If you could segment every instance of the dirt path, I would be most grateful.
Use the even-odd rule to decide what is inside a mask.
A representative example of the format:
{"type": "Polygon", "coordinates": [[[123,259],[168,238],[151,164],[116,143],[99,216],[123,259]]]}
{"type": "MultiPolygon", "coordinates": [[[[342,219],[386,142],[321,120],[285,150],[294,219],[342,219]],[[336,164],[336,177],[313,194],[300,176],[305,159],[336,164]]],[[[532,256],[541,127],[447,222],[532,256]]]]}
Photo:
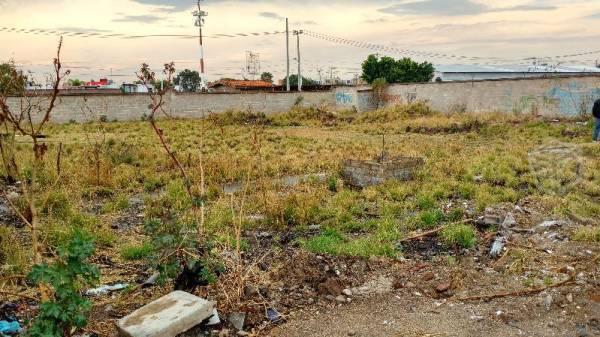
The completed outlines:
{"type": "Polygon", "coordinates": [[[586,308],[572,306],[573,310],[580,311],[588,322],[575,322],[570,308],[546,310],[535,305],[530,297],[502,299],[486,303],[468,304],[449,301],[445,302],[415,295],[405,292],[373,296],[357,300],[351,303],[321,312],[302,312],[290,318],[288,322],[272,331],[270,337],[304,337],[311,336],[334,337],[352,336],[363,337],[394,337],[459,336],[463,337],[526,336],[600,336],[600,328],[593,315],[600,318],[600,303],[592,304],[586,308]]]}

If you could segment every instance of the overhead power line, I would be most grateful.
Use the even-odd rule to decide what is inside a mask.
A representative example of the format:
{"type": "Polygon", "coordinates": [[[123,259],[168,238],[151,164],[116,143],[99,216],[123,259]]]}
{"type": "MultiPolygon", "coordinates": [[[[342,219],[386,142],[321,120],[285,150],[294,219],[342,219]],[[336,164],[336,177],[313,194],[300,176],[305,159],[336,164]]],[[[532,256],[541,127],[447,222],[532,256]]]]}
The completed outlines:
{"type": "MultiPolygon", "coordinates": [[[[138,35],[134,34],[125,34],[108,32],[104,33],[96,32],[81,32],[70,30],[62,30],[42,29],[38,28],[32,29],[9,27],[0,27],[0,32],[39,35],[57,35],[86,38],[97,38],[104,39],[108,38],[129,39],[160,38],[171,38],[194,39],[198,39],[198,35],[186,34],[142,34],[138,35]]],[[[224,38],[249,37],[274,35],[286,33],[283,31],[266,31],[264,32],[248,32],[236,33],[204,35],[204,37],[213,39],[224,38]]]]}
{"type": "Polygon", "coordinates": [[[534,57],[514,58],[504,58],[460,55],[448,53],[430,52],[407,49],[403,49],[391,46],[361,41],[347,39],[327,34],[320,33],[308,30],[304,30],[305,34],[314,38],[339,44],[342,44],[355,47],[396,54],[436,59],[448,59],[464,61],[473,61],[473,64],[492,65],[502,63],[520,63],[527,64],[538,59],[539,61],[557,59],[570,58],[596,54],[600,54],[600,50],[594,50],[577,53],[562,55],[534,57]]]}

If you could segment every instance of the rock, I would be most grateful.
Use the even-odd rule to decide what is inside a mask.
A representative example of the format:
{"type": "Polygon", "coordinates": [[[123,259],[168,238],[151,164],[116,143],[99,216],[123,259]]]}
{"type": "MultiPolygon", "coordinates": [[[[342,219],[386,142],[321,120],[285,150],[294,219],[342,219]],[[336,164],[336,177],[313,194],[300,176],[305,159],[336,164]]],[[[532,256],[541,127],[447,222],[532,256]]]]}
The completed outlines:
{"type": "Polygon", "coordinates": [[[230,331],[228,329],[224,329],[219,332],[218,337],[229,337],[230,335],[230,331]]]}
{"type": "Polygon", "coordinates": [[[470,318],[472,320],[478,321],[482,321],[484,318],[483,316],[475,315],[471,315],[470,318]]]}
{"type": "Polygon", "coordinates": [[[237,334],[239,336],[249,336],[249,333],[245,331],[241,330],[242,331],[238,331],[237,334]]]}
{"type": "Polygon", "coordinates": [[[517,223],[512,213],[508,213],[504,219],[504,220],[502,223],[502,227],[506,228],[510,228],[515,226],[517,223]]]}
{"type": "Polygon", "coordinates": [[[506,238],[502,236],[497,236],[492,245],[490,249],[489,254],[492,258],[495,258],[500,256],[504,248],[506,240],[506,238]]]}
{"type": "Polygon", "coordinates": [[[356,336],[356,331],[352,330],[350,330],[347,334],[348,336],[353,337],[351,336],[356,336]]]}
{"type": "Polygon", "coordinates": [[[342,293],[347,296],[352,296],[353,294],[353,292],[349,289],[346,289],[342,290],[342,293]]]}
{"type": "Polygon", "coordinates": [[[335,300],[339,303],[346,303],[346,298],[342,295],[340,295],[336,297],[335,300]]]}
{"type": "Polygon", "coordinates": [[[214,303],[188,293],[181,291],[175,291],[150,303],[121,319],[117,322],[117,326],[120,336],[127,337],[173,337],[180,333],[184,332],[199,324],[213,314],[214,303]]]}
{"type": "Polygon", "coordinates": [[[448,291],[450,289],[451,285],[449,282],[444,282],[437,285],[436,290],[437,292],[442,293],[448,291]]]}
{"type": "Polygon", "coordinates": [[[322,295],[326,295],[339,296],[342,292],[342,286],[339,280],[334,278],[329,278],[324,282],[318,285],[318,293],[322,295]]]}
{"type": "Polygon", "coordinates": [[[407,288],[414,288],[416,286],[412,281],[411,283],[410,281],[406,283],[405,286],[407,288]]]}
{"type": "Polygon", "coordinates": [[[281,315],[276,309],[272,308],[268,308],[267,311],[266,315],[269,320],[270,321],[276,323],[280,321],[281,317],[281,315]]]}
{"type": "Polygon", "coordinates": [[[573,295],[570,293],[566,295],[566,298],[569,303],[572,303],[573,301],[573,295]]]}
{"type": "Polygon", "coordinates": [[[540,224],[537,226],[538,230],[538,231],[542,231],[554,228],[557,228],[563,225],[565,223],[561,221],[552,220],[548,220],[550,221],[545,221],[540,224]]]}
{"type": "Polygon", "coordinates": [[[317,231],[321,229],[321,225],[309,225],[308,228],[311,231],[317,231]]]}
{"type": "Polygon", "coordinates": [[[486,208],[483,220],[484,225],[489,226],[501,225],[504,222],[505,216],[490,208],[486,208]]]}
{"type": "Polygon", "coordinates": [[[251,285],[248,285],[244,287],[244,295],[247,297],[252,297],[258,294],[259,292],[257,288],[251,285]]]}
{"type": "Polygon", "coordinates": [[[246,316],[246,313],[242,312],[233,312],[229,314],[228,319],[228,320],[236,330],[243,330],[244,325],[246,316]]]}
{"type": "Polygon", "coordinates": [[[213,312],[212,315],[209,320],[206,324],[207,326],[211,326],[216,325],[221,323],[220,318],[218,312],[216,308],[213,308],[213,312]]]}
{"type": "Polygon", "coordinates": [[[424,281],[429,281],[435,278],[435,274],[433,272],[429,271],[423,274],[422,279],[424,281]]]}
{"type": "Polygon", "coordinates": [[[586,325],[584,324],[578,323],[577,325],[576,323],[577,336],[580,337],[585,337],[589,336],[586,325]]]}
{"type": "Polygon", "coordinates": [[[159,272],[155,272],[142,284],[142,287],[148,287],[154,285],[158,279],[160,275],[160,273],[159,272]]]}
{"type": "Polygon", "coordinates": [[[544,299],[544,305],[546,309],[546,310],[550,310],[553,303],[553,298],[551,294],[548,294],[544,299]]]}
{"type": "Polygon", "coordinates": [[[116,284],[114,285],[105,285],[97,288],[89,289],[84,293],[88,296],[94,296],[103,295],[113,291],[122,290],[128,287],[130,285],[126,284],[116,284]]]}
{"type": "Polygon", "coordinates": [[[17,193],[13,191],[11,192],[9,192],[6,196],[11,202],[14,201],[19,198],[20,195],[17,193]]]}

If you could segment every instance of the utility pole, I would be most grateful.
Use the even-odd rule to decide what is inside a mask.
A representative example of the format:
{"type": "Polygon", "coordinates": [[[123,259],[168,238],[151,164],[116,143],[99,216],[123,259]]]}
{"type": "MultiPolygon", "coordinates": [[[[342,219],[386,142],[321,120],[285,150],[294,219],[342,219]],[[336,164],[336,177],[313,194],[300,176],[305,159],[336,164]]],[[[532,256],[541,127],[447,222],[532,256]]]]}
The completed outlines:
{"type": "Polygon", "coordinates": [[[301,65],[301,61],[300,42],[300,36],[303,32],[303,30],[294,30],[293,34],[297,36],[297,48],[298,58],[297,56],[298,62],[298,92],[302,91],[302,84],[301,65]]]}
{"type": "Polygon", "coordinates": [[[196,16],[195,26],[197,26],[199,30],[199,36],[200,58],[200,69],[201,83],[201,87],[204,88],[205,78],[205,67],[204,62],[203,43],[203,39],[202,28],[205,22],[204,17],[208,16],[207,12],[201,10],[201,4],[200,4],[202,0],[197,0],[197,10],[192,13],[195,18],[196,16]]]}
{"type": "Polygon", "coordinates": [[[289,22],[287,17],[286,20],[286,59],[287,63],[286,80],[286,86],[288,93],[291,89],[290,86],[290,78],[289,80],[290,72],[290,65],[289,44],[289,22]]]}

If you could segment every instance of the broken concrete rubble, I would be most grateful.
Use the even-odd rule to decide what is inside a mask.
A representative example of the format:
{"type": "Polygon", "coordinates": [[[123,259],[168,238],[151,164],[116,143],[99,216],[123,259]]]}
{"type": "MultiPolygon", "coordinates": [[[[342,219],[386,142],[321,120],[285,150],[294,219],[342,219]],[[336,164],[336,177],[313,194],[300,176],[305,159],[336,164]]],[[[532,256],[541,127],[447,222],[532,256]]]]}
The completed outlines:
{"type": "Polygon", "coordinates": [[[181,291],[175,291],[154,301],[135,311],[117,322],[117,326],[120,336],[127,337],[174,337],[178,334],[186,331],[199,324],[213,315],[214,303],[188,293],[181,291]]]}
{"type": "Polygon", "coordinates": [[[244,325],[245,323],[246,313],[242,312],[233,312],[229,314],[228,319],[228,320],[236,330],[243,330],[244,325]]]}

